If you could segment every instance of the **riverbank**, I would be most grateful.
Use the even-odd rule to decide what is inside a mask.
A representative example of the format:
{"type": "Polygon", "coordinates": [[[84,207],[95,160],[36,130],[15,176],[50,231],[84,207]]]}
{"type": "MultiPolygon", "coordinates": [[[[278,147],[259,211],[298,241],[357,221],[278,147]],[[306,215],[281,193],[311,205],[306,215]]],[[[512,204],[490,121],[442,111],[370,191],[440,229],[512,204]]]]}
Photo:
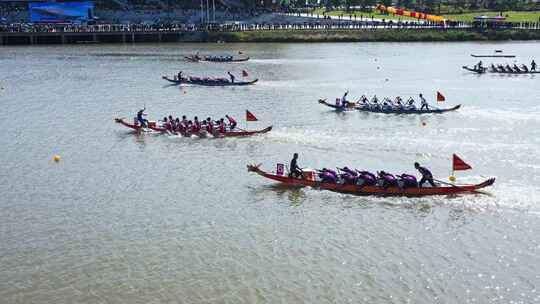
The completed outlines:
{"type": "Polygon", "coordinates": [[[205,42],[313,42],[409,42],[432,41],[436,42],[451,41],[493,41],[516,40],[540,40],[540,30],[496,30],[478,31],[458,29],[454,30],[426,29],[419,30],[411,29],[377,29],[375,30],[303,30],[299,31],[289,30],[263,31],[233,32],[225,32],[207,33],[205,42]]]}
{"type": "Polygon", "coordinates": [[[467,29],[412,28],[408,29],[386,28],[373,28],[369,29],[293,29],[209,32],[199,31],[162,31],[134,32],[56,33],[0,33],[0,45],[31,45],[54,44],[95,43],[134,43],[157,42],[288,42],[416,42],[487,41],[526,40],[540,40],[540,30],[510,29],[487,30],[467,29]]]}

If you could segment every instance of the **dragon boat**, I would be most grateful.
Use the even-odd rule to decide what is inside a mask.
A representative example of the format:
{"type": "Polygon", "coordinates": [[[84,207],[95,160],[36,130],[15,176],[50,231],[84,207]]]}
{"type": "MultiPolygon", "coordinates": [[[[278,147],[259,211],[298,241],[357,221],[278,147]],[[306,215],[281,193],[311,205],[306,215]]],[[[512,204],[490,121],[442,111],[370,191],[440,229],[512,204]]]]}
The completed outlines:
{"type": "Polygon", "coordinates": [[[295,178],[286,176],[286,175],[267,172],[261,169],[260,165],[247,165],[248,172],[252,172],[271,180],[290,186],[311,187],[323,190],[327,190],[335,192],[359,195],[390,196],[396,196],[417,197],[443,195],[452,195],[474,193],[483,193],[477,191],[495,184],[495,178],[488,179],[478,184],[457,185],[453,184],[446,184],[445,186],[429,187],[412,187],[408,188],[392,187],[386,189],[381,185],[365,186],[341,183],[331,183],[323,182],[317,178],[315,172],[310,170],[303,170],[303,174],[301,178],[295,178]]]}
{"type": "Polygon", "coordinates": [[[217,137],[244,137],[267,133],[272,130],[272,126],[269,126],[263,129],[257,130],[247,130],[227,131],[224,133],[215,132],[214,134],[208,134],[208,131],[203,130],[197,134],[194,134],[190,132],[172,132],[163,127],[158,125],[155,121],[149,121],[147,128],[144,128],[139,124],[135,122],[131,123],[127,121],[123,118],[115,118],[114,121],[138,133],[147,132],[168,133],[178,135],[185,137],[197,136],[198,137],[206,137],[210,136],[217,137]]]}
{"type": "Polygon", "coordinates": [[[472,68],[468,66],[462,66],[462,68],[468,71],[475,72],[473,73],[483,74],[487,72],[485,71],[489,70],[485,67],[479,68],[481,69],[476,68],[472,68]]]}
{"type": "Polygon", "coordinates": [[[172,79],[166,76],[162,76],[163,79],[169,82],[177,85],[186,84],[205,86],[241,86],[252,85],[256,83],[259,79],[255,79],[251,81],[239,81],[231,82],[230,80],[222,78],[215,79],[205,78],[191,77],[187,78],[183,77],[180,79],[172,79]]]}
{"type": "Polygon", "coordinates": [[[207,56],[202,56],[193,55],[189,56],[184,56],[185,59],[192,62],[202,62],[223,63],[229,63],[244,62],[248,61],[251,57],[239,58],[235,58],[231,56],[227,57],[207,56]]]}
{"type": "Polygon", "coordinates": [[[400,108],[391,107],[393,108],[388,108],[367,106],[363,106],[357,103],[350,103],[346,106],[340,106],[333,104],[329,103],[324,99],[320,99],[318,102],[333,109],[337,111],[355,111],[375,113],[390,114],[441,114],[446,112],[455,111],[459,109],[462,105],[457,105],[451,108],[441,109],[433,109],[423,110],[415,108],[410,108],[406,107],[400,108]]]}

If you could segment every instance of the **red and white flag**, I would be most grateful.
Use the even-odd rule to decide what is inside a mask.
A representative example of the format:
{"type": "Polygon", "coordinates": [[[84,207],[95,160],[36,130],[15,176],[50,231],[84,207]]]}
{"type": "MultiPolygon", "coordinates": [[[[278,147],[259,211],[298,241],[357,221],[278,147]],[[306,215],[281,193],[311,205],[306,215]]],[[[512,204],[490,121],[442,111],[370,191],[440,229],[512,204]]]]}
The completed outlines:
{"type": "Polygon", "coordinates": [[[460,171],[472,169],[472,168],[469,164],[465,163],[462,159],[455,154],[453,154],[453,171],[460,171]]]}
{"type": "Polygon", "coordinates": [[[248,76],[248,72],[246,70],[242,70],[242,75],[243,77],[247,77],[248,76]]]}
{"type": "Polygon", "coordinates": [[[438,102],[442,102],[446,100],[445,97],[441,92],[437,91],[437,100],[438,102]]]}
{"type": "Polygon", "coordinates": [[[258,119],[248,110],[246,110],[246,121],[258,121],[258,119]]]}

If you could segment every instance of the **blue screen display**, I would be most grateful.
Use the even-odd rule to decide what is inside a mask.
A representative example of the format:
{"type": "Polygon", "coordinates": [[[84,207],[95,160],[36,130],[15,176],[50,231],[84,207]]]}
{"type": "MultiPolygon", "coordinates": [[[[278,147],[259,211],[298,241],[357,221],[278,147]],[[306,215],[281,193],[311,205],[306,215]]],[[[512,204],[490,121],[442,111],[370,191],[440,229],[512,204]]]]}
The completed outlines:
{"type": "Polygon", "coordinates": [[[32,22],[69,23],[77,23],[86,21],[92,19],[94,4],[88,0],[83,2],[67,2],[45,3],[29,3],[30,18],[32,22]]]}

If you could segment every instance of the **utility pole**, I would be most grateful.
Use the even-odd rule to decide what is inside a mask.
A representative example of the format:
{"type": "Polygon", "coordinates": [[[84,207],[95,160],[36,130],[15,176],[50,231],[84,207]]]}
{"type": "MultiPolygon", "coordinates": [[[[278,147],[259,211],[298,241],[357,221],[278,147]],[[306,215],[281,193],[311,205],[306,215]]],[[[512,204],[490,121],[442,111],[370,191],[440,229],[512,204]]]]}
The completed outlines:
{"type": "Polygon", "coordinates": [[[201,0],[201,26],[204,22],[204,13],[203,9],[204,5],[203,4],[203,0],[201,0]]]}
{"type": "Polygon", "coordinates": [[[215,16],[215,0],[212,0],[213,8],[213,23],[217,22],[216,21],[215,16]]]}
{"type": "Polygon", "coordinates": [[[208,24],[210,20],[209,15],[209,4],[208,0],[206,0],[206,23],[208,24]]]}

